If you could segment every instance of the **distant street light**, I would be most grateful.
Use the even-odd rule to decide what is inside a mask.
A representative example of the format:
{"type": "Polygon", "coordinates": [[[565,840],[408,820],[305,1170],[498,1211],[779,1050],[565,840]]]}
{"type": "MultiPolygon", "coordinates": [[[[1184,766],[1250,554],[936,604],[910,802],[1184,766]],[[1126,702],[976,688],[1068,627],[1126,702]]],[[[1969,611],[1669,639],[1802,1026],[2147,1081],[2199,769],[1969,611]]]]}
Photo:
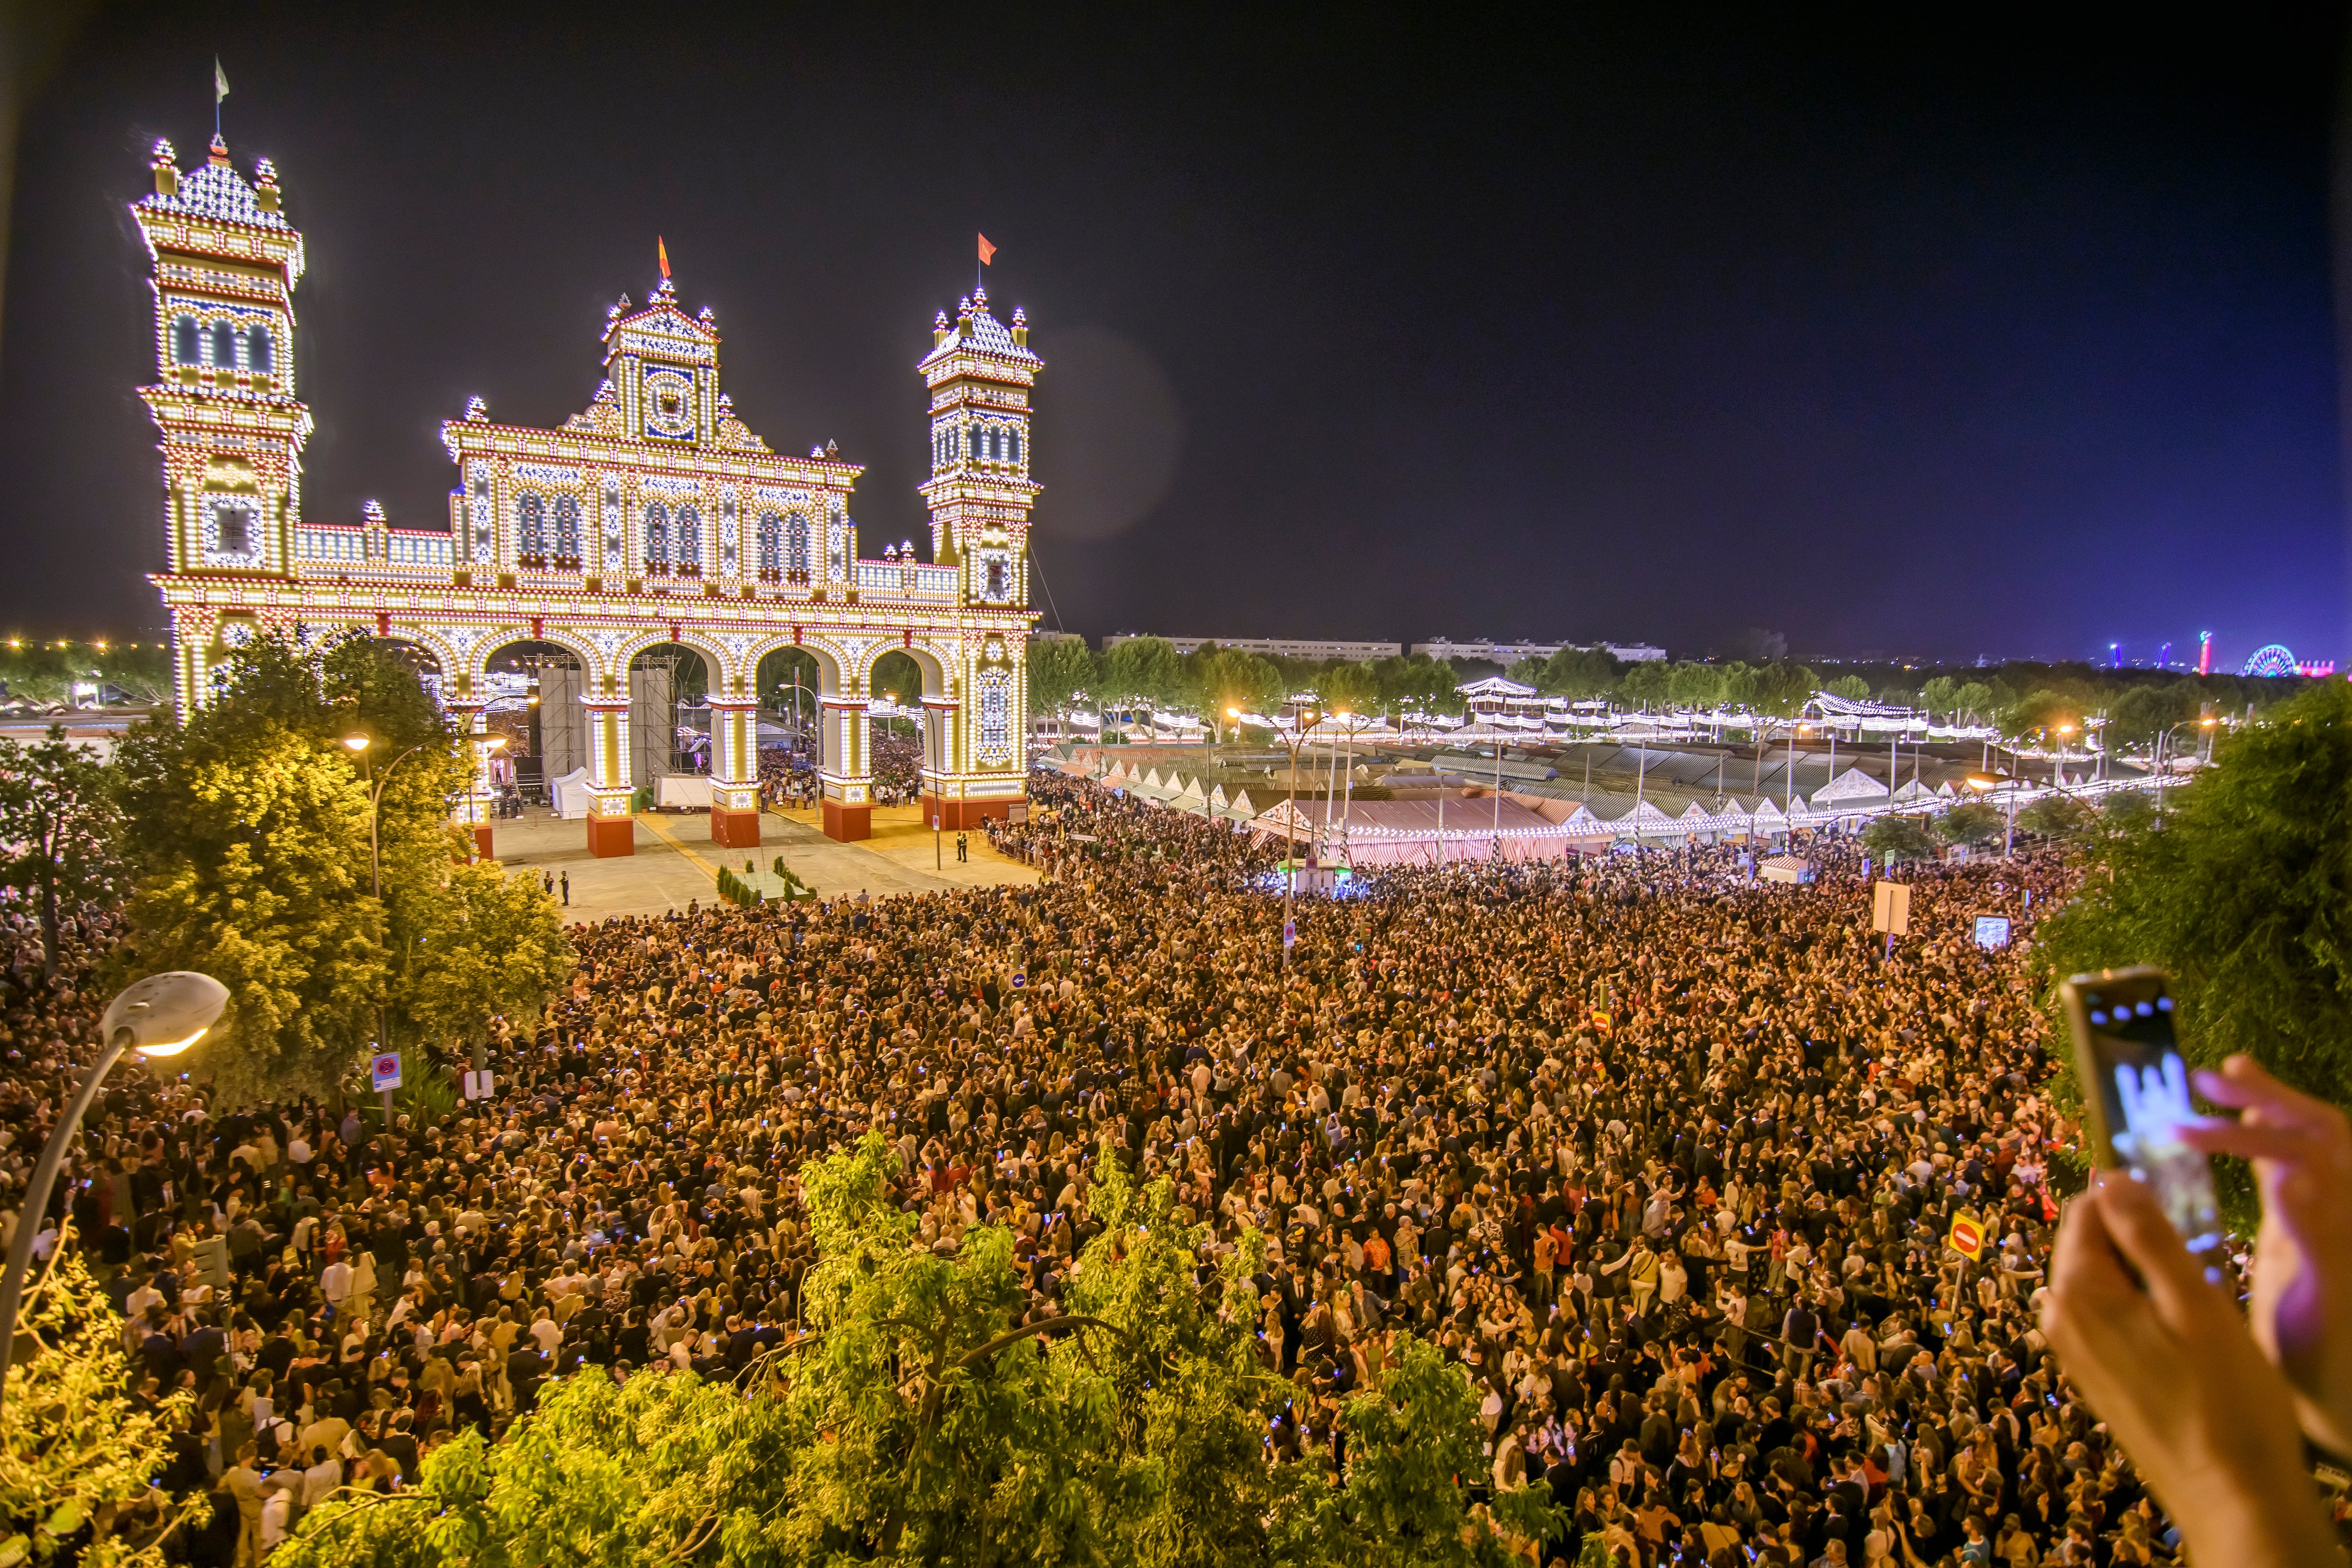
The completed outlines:
{"type": "Polygon", "coordinates": [[[100,1025],[104,1047],[52,1133],[33,1170],[0,1280],[0,1402],[5,1400],[17,1320],[34,1246],[67,1148],[102,1081],[128,1048],[152,1059],[173,1058],[197,1043],[217,1021],[230,996],[219,981],[197,972],[174,971],[152,975],[133,983],[108,1004],[100,1025]]]}

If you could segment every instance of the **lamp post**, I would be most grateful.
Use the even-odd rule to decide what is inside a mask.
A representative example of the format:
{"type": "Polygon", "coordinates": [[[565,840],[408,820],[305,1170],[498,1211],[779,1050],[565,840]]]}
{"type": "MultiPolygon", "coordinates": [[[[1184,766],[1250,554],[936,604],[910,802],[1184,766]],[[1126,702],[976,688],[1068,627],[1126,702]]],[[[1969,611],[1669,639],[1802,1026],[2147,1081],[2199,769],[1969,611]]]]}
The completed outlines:
{"type": "Polygon", "coordinates": [[[2022,782],[2012,775],[1984,772],[1978,772],[1968,774],[1966,781],[1969,787],[1981,793],[2000,789],[2008,790],[2008,808],[2004,836],[2004,859],[2008,858],[2012,852],[2016,792],[2022,782]]]}
{"type": "Polygon", "coordinates": [[[2209,715],[2194,721],[2183,721],[2171,725],[2159,735],[2156,748],[2155,760],[2157,792],[2157,818],[2158,825],[2162,825],[2167,775],[2165,755],[2169,737],[2179,729],[2192,726],[2210,731],[2218,721],[2209,715]]]}
{"type": "Polygon", "coordinates": [[[107,1005],[100,1026],[104,1047],[55,1128],[33,1169],[0,1282],[0,1400],[5,1400],[6,1381],[32,1248],[67,1149],[104,1079],[126,1050],[134,1048],[146,1058],[159,1059],[177,1055],[200,1040],[217,1020],[230,996],[226,987],[208,974],[176,970],[143,978],[121,992],[107,1005]]]}
{"type": "MultiPolygon", "coordinates": [[[[1284,741],[1290,758],[1288,802],[1289,814],[1286,823],[1286,840],[1289,852],[1286,865],[1286,873],[1283,961],[1286,970],[1289,964],[1290,943],[1287,939],[1291,931],[1296,875],[1296,788],[1299,748],[1304,740],[1305,731],[1318,717],[1312,708],[1299,710],[1292,726],[1295,737],[1284,741]]],[[[1228,712],[1238,718],[1238,711],[1229,709],[1228,712]]]]}

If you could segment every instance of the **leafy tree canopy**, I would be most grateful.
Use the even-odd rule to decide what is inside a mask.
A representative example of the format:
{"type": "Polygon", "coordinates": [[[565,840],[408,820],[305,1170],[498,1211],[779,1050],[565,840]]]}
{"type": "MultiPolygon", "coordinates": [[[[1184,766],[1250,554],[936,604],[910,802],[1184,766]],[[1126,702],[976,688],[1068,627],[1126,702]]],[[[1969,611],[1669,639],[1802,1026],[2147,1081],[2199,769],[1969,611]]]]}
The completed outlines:
{"type": "Polygon", "coordinates": [[[2085,845],[2088,870],[2074,900],[2041,927],[2053,977],[2133,963],[2154,963],[2170,972],[2189,1053],[2200,1062],[2245,1051],[2298,1087],[2342,1104],[2352,1103],[2352,684],[2320,681],[2263,719],[2218,741],[2217,766],[2167,796],[2165,820],[2108,821],[2085,845]]]}

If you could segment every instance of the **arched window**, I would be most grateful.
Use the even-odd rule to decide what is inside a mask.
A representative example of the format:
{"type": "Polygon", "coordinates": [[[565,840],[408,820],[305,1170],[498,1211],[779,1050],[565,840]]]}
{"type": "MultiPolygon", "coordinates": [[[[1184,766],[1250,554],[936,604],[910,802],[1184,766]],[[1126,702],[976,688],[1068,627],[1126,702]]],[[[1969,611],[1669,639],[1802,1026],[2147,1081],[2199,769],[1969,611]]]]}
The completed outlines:
{"type": "Polygon", "coordinates": [[[679,509],[677,520],[676,551],[677,570],[684,573],[698,573],[701,561],[699,519],[698,510],[690,504],[679,509]]]}
{"type": "Polygon", "coordinates": [[[213,323],[209,335],[209,363],[216,368],[235,368],[236,362],[236,335],[234,329],[226,321],[213,323]]]}
{"type": "Polygon", "coordinates": [[[1021,461],[1020,442],[1020,435],[1016,429],[1008,433],[1008,462],[1016,465],[1021,461]]]}
{"type": "Polygon", "coordinates": [[[804,515],[793,514],[789,522],[787,569],[799,580],[805,580],[810,569],[810,523],[804,515]]]}
{"type": "Polygon", "coordinates": [[[546,533],[546,510],[544,498],[536,492],[523,492],[517,504],[519,551],[521,557],[533,562],[543,562],[548,551],[546,533]]]}
{"type": "Polygon", "coordinates": [[[554,505],[554,554],[562,560],[576,565],[581,556],[581,503],[577,497],[567,494],[557,497],[554,505]]]}
{"type": "Polygon", "coordinates": [[[258,374],[271,374],[273,369],[273,356],[271,338],[267,327],[256,325],[246,333],[246,349],[247,369],[258,374]]]}
{"type": "Polygon", "coordinates": [[[173,325],[173,359],[175,363],[192,365],[202,363],[202,349],[199,324],[193,316],[183,315],[174,319],[173,325]]]}
{"type": "Polygon", "coordinates": [[[980,460],[982,456],[982,436],[979,426],[975,426],[971,428],[970,437],[970,457],[974,461],[980,460]]]}
{"type": "Polygon", "coordinates": [[[773,580],[782,572],[782,532],[781,520],[775,512],[763,512],[759,519],[757,531],[757,568],[762,577],[773,580]]]}
{"type": "Polygon", "coordinates": [[[645,531],[646,565],[650,572],[668,574],[671,564],[671,543],[669,517],[666,507],[656,500],[646,507],[645,531]]]}

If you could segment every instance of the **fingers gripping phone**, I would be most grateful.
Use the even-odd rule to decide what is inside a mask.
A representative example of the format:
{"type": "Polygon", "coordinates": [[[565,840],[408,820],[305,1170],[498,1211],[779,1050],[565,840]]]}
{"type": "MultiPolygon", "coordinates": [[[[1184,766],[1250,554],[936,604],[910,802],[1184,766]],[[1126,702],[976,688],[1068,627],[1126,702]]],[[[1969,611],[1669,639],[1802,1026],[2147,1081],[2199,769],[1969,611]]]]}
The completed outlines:
{"type": "Polygon", "coordinates": [[[2179,1126],[2197,1120],[2189,1091],[2189,1068],[2175,1038],[2173,1005],[2162,970],[2137,966],[2073,976],[2061,984],[2060,995],[2075,1047],[2077,1072],[2084,1091],[2093,1158],[2103,1168],[2120,1169],[2151,1186],[2191,1253],[2210,1268],[2220,1261],[2222,1241],[2209,1156],[2189,1147],[2177,1136],[2179,1126]]]}

